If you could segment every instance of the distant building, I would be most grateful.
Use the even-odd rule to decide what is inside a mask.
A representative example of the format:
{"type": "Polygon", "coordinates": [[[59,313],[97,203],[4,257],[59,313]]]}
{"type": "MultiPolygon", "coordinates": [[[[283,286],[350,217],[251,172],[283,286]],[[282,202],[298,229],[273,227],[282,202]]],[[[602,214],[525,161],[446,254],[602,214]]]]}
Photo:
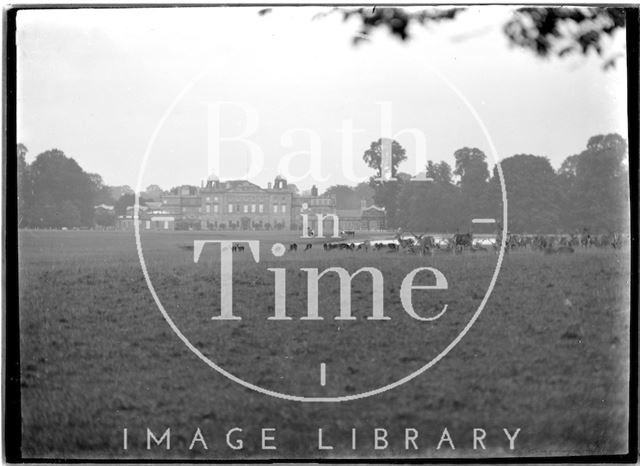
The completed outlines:
{"type": "Polygon", "coordinates": [[[372,231],[380,231],[386,229],[386,211],[384,207],[380,207],[373,205],[362,209],[361,221],[362,229],[372,231]]]}
{"type": "Polygon", "coordinates": [[[94,206],[94,211],[98,212],[99,211],[113,212],[114,210],[114,206],[105,204],[102,204],[94,206]]]}
{"type": "MultiPolygon", "coordinates": [[[[384,228],[384,209],[364,204],[362,209],[351,212],[343,219],[339,211],[336,211],[336,200],[334,196],[319,196],[317,187],[313,186],[307,195],[299,195],[295,186],[288,184],[285,178],[278,176],[264,188],[245,180],[234,180],[222,181],[213,173],[201,187],[183,186],[171,194],[162,194],[160,203],[147,202],[143,211],[141,206],[140,219],[145,228],[149,220],[149,229],[158,229],[239,230],[302,230],[302,214],[308,214],[309,228],[317,233],[317,214],[327,215],[336,214],[340,217],[340,230],[361,230],[370,229],[379,230],[384,228]],[[165,228],[164,220],[169,222],[165,228]]],[[[333,230],[331,217],[324,220],[323,227],[326,234],[333,230]]]]}
{"type": "MultiPolygon", "coordinates": [[[[172,230],[176,229],[176,216],[162,209],[161,203],[157,202],[151,202],[139,206],[138,217],[138,225],[140,230],[172,230]]],[[[118,228],[122,230],[133,230],[135,227],[135,217],[134,219],[135,209],[133,205],[126,208],[125,215],[119,216],[117,222],[118,228]]]]}
{"type": "Polygon", "coordinates": [[[166,213],[174,217],[177,229],[185,230],[190,229],[200,229],[200,216],[201,198],[200,193],[197,187],[187,186],[181,186],[176,194],[164,194],[161,196],[162,208],[166,213]]]}
{"type": "MultiPolygon", "coordinates": [[[[302,230],[303,219],[302,214],[306,214],[308,219],[308,225],[314,232],[318,232],[317,223],[317,214],[327,215],[336,213],[336,201],[335,196],[319,196],[317,187],[314,185],[311,190],[309,195],[297,195],[293,197],[292,216],[292,230],[302,230]]],[[[331,218],[328,218],[323,221],[323,228],[324,232],[331,232],[333,227],[331,218]]]]}
{"type": "Polygon", "coordinates": [[[114,229],[117,225],[117,219],[114,206],[105,204],[102,204],[94,206],[94,226],[98,228],[107,229],[114,229]]]}
{"type": "Polygon", "coordinates": [[[343,231],[380,231],[386,229],[385,217],[386,219],[386,212],[384,208],[373,205],[367,207],[365,200],[361,200],[361,209],[341,209],[337,211],[340,221],[340,229],[343,231]]]}
{"type": "Polygon", "coordinates": [[[199,216],[201,229],[229,230],[289,230],[291,226],[291,216],[294,191],[288,188],[286,180],[280,176],[276,177],[272,186],[270,182],[266,189],[262,188],[255,184],[245,180],[233,180],[222,182],[214,174],[208,177],[206,185],[200,189],[200,211],[199,216]]]}

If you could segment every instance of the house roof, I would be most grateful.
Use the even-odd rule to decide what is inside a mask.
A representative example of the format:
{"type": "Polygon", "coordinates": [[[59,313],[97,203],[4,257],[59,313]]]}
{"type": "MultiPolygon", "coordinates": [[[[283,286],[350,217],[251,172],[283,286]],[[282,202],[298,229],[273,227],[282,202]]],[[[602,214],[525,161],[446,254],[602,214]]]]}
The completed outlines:
{"type": "Polygon", "coordinates": [[[203,191],[207,192],[211,191],[218,192],[243,191],[248,191],[261,192],[265,191],[264,189],[255,184],[245,180],[229,180],[219,182],[218,186],[211,189],[204,189],[203,191]]]}

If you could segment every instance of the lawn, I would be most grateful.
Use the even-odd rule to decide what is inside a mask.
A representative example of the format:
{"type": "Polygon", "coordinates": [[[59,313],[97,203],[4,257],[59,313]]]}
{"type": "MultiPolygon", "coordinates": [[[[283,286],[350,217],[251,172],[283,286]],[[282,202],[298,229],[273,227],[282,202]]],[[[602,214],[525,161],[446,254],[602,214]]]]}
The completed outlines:
{"type": "MultiPolygon", "coordinates": [[[[493,293],[475,324],[450,353],[422,375],[393,390],[372,397],[340,403],[302,403],[278,399],[249,390],[220,375],[195,356],[172,331],[155,304],[143,277],[132,232],[24,231],[20,233],[19,293],[23,453],[28,458],[194,458],[198,459],[400,457],[583,455],[627,452],[629,352],[628,251],[590,250],[562,256],[522,251],[506,255],[493,293]],[[158,436],[171,428],[171,447],[146,448],[147,427],[158,436]],[[274,428],[277,450],[262,449],[262,428],[274,428]],[[373,442],[376,428],[387,430],[388,449],[375,450],[373,442]],[[473,428],[485,429],[484,449],[473,450],[473,428]],[[242,449],[234,450],[226,444],[227,431],[238,427],[231,437],[244,439],[242,449]],[[521,429],[514,450],[510,450],[503,429],[521,429]],[[406,449],[406,428],[418,430],[417,449],[406,449]],[[196,429],[201,428],[208,450],[199,442],[189,450],[196,429]],[[436,450],[444,428],[450,433],[455,450],[448,443],[436,450]],[[334,450],[318,450],[318,428],[334,450]],[[356,450],[352,449],[352,428],[358,429],[356,450]],[[127,428],[127,450],[123,449],[123,431],[127,428]]],[[[233,291],[235,321],[217,321],[210,318],[219,314],[219,249],[209,244],[197,264],[189,247],[198,239],[258,239],[253,235],[188,232],[159,232],[142,234],[143,251],[151,279],[161,301],[178,328],[203,355],[241,379],[272,391],[310,397],[351,395],[376,389],[410,374],[439,354],[461,331],[482,301],[498,258],[492,253],[420,257],[388,252],[323,251],[317,239],[312,250],[275,257],[270,253],[274,241],[308,243],[291,235],[262,234],[260,244],[260,263],[256,264],[248,250],[234,254],[233,291]],[[389,321],[368,320],[373,307],[371,278],[362,273],[352,280],[353,321],[333,319],[341,312],[337,278],[328,276],[319,281],[319,312],[324,320],[300,320],[307,313],[306,268],[324,269],[339,266],[352,273],[362,267],[377,267],[384,276],[384,312],[389,321]],[[413,291],[413,303],[419,315],[435,316],[446,303],[449,311],[433,322],[413,320],[400,304],[399,287],[406,274],[417,267],[435,267],[447,277],[448,290],[413,291]],[[267,268],[285,268],[287,321],[268,320],[274,313],[274,273],[267,268]],[[326,385],[320,383],[320,364],[326,366],[326,385]]],[[[425,272],[415,284],[430,280],[425,272]]]]}

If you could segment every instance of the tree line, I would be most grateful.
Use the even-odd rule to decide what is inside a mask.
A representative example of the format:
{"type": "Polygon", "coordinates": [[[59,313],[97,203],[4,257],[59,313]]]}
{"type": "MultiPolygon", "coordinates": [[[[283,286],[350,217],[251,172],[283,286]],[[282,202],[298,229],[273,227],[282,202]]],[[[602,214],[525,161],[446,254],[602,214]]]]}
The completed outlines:
{"type": "MultiPolygon", "coordinates": [[[[629,220],[629,183],[627,163],[627,141],[617,134],[591,136],[582,152],[566,158],[558,170],[554,170],[547,157],[528,154],[517,154],[500,161],[506,186],[509,231],[525,233],[551,233],[580,231],[603,232],[625,231],[629,220]]],[[[375,172],[369,181],[356,186],[336,185],[326,190],[324,194],[335,196],[337,209],[358,209],[364,199],[368,205],[373,203],[386,209],[388,227],[414,231],[461,232],[473,231],[472,218],[494,218],[498,223],[503,221],[502,191],[497,166],[489,167],[486,155],[478,148],[463,147],[453,153],[453,163],[428,161],[423,176],[414,177],[400,171],[400,166],[407,158],[405,149],[396,141],[391,141],[391,174],[393,181],[380,181],[383,145],[380,139],[373,142],[363,155],[363,160],[375,172]]],[[[100,175],[85,172],[76,161],[57,149],[48,150],[38,155],[30,165],[26,161],[27,148],[18,143],[18,227],[33,228],[68,228],[115,225],[117,215],[123,215],[136,198],[129,186],[107,186],[100,175]],[[113,212],[94,208],[99,204],[114,205],[113,212]]],[[[158,185],[151,185],[141,195],[141,201],[159,200],[164,191],[158,185]]]]}
{"type": "MultiPolygon", "coordinates": [[[[554,233],[584,231],[598,233],[626,231],[629,219],[629,178],[627,164],[627,141],[618,134],[595,135],[587,141],[586,148],[579,153],[566,158],[558,171],[554,170],[547,157],[528,154],[517,154],[500,161],[506,187],[509,231],[524,233],[554,233]]],[[[464,147],[454,153],[453,167],[444,161],[437,163],[429,160],[423,177],[413,177],[399,171],[400,164],[407,158],[405,149],[396,141],[392,141],[392,174],[396,181],[377,181],[381,176],[382,139],[372,142],[362,159],[376,172],[369,180],[375,204],[386,207],[388,227],[401,227],[412,231],[463,232],[473,231],[472,218],[494,218],[498,223],[503,221],[503,199],[499,175],[496,165],[490,172],[485,153],[477,148],[464,147]]]]}
{"type": "Polygon", "coordinates": [[[104,183],[101,175],[84,171],[74,159],[66,156],[60,149],[52,149],[39,154],[31,164],[26,162],[27,149],[21,142],[17,147],[18,228],[71,228],[115,225],[117,216],[125,213],[127,207],[133,205],[135,201],[134,191],[128,186],[109,186],[104,183]],[[94,207],[103,204],[115,207],[113,211],[97,209],[94,207]]]}

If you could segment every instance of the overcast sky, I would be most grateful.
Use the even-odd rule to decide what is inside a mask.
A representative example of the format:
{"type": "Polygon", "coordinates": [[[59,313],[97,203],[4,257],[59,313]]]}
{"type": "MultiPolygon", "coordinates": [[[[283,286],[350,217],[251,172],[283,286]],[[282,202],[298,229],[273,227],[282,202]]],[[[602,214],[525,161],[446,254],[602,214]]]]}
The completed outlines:
{"type": "MultiPolygon", "coordinates": [[[[409,130],[396,136],[410,157],[400,170],[414,174],[424,159],[453,163],[453,151],[465,146],[478,147],[491,156],[489,142],[465,100],[474,108],[487,130],[501,159],[521,152],[547,156],[556,169],[566,157],[582,150],[591,135],[618,131],[626,137],[626,74],[624,58],[613,71],[602,71],[602,61],[595,57],[540,60],[527,51],[509,47],[501,28],[511,8],[487,7],[471,9],[452,23],[412,28],[413,40],[402,43],[382,29],[357,48],[350,44],[358,24],[344,21],[336,14],[312,21],[315,14],[329,9],[288,7],[260,17],[256,8],[195,8],[21,11],[18,15],[18,140],[29,148],[29,161],[46,149],[57,148],[76,159],[85,170],[101,174],[108,185],[136,185],[145,151],[150,148],[141,186],[156,183],[166,189],[179,184],[199,184],[212,168],[211,157],[220,155],[219,176],[224,179],[241,177],[254,159],[245,142],[223,140],[216,145],[212,130],[215,102],[223,102],[219,130],[222,138],[248,133],[246,138],[264,156],[263,168],[250,179],[263,187],[281,171],[293,178],[300,188],[346,183],[372,174],[362,161],[362,154],[372,141],[383,135],[381,109],[391,108],[392,134],[411,127],[423,134],[427,145],[422,147],[409,130]],[[308,153],[312,145],[322,155],[312,175],[304,176],[312,165],[308,153]],[[352,145],[341,130],[345,120],[353,122],[352,145]],[[280,163],[287,155],[291,162],[284,167],[280,163]]],[[[624,37],[621,33],[612,47],[623,51],[624,37]]]]}

